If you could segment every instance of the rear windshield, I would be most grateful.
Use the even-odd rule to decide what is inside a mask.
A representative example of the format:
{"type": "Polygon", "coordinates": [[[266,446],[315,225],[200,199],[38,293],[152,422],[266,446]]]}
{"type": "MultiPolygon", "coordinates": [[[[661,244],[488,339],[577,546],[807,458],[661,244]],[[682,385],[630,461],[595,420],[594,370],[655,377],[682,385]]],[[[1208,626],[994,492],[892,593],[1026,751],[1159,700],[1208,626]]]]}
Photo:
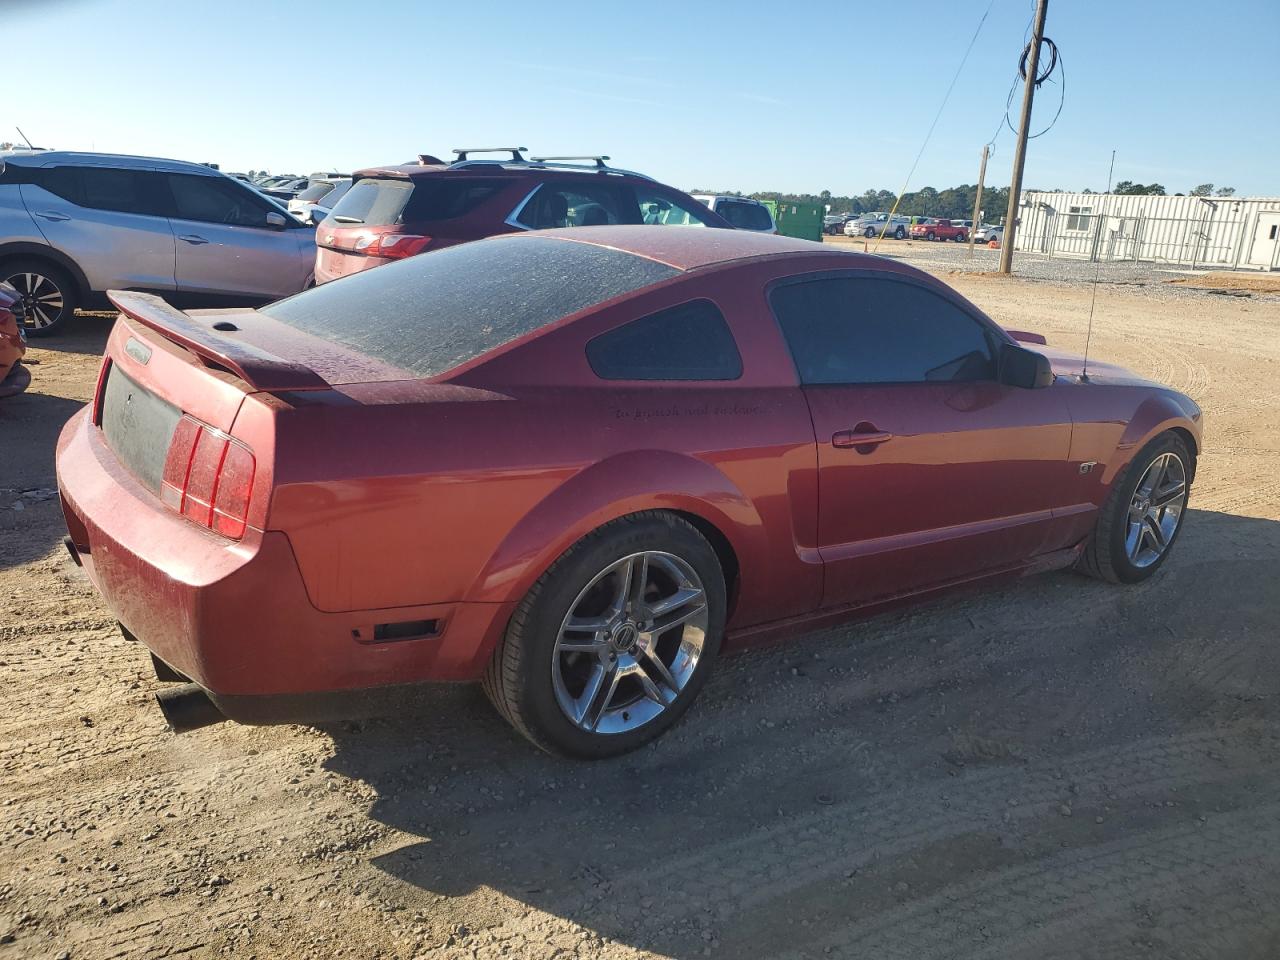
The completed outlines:
{"type": "Polygon", "coordinates": [[[316,336],[346,346],[423,377],[432,377],[577,311],[674,276],[680,271],[669,266],[624,252],[568,240],[533,237],[505,237],[462,244],[350,275],[262,308],[261,313],[316,336]]]}
{"type": "Polygon", "coordinates": [[[735,227],[742,229],[759,230],[768,230],[773,228],[773,223],[767,208],[762,205],[752,203],[750,204],[737,201],[722,201],[718,206],[716,211],[735,227]]]}
{"type": "Polygon", "coordinates": [[[335,185],[327,182],[318,182],[313,184],[306,189],[299,193],[295,199],[302,201],[315,201],[320,199],[332,191],[335,185]]]}
{"type": "Polygon", "coordinates": [[[340,223],[380,226],[451,219],[466,214],[506,185],[508,181],[471,178],[441,178],[421,178],[416,181],[372,178],[359,180],[333,208],[331,215],[340,223]]]}

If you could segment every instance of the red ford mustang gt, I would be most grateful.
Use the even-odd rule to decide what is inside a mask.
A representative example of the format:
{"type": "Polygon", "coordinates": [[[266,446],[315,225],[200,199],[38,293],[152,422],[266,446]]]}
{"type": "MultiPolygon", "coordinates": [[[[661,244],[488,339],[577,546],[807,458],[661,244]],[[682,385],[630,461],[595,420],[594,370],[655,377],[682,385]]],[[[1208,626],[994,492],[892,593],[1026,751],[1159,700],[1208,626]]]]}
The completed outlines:
{"type": "Polygon", "coordinates": [[[940,281],[895,262],[748,231],[658,230],[639,226],[552,231],[480,240],[353,276],[253,311],[179,312],[155,297],[122,292],[95,399],[63,429],[56,458],[70,545],[128,634],[151,649],[161,679],[190,681],[159,694],[175,730],[223,719],[262,722],[315,719],[335,698],[400,684],[481,680],[500,713],[538,746],[575,757],[600,757],[630,750],[668,729],[696,697],[721,650],[983,578],[1072,566],[1113,582],[1135,583],[1161,567],[1181,527],[1200,443],[1201,412],[1188,397],[1099,362],[1082,378],[1079,361],[1044,348],[1040,337],[1006,332],[940,281]]]}

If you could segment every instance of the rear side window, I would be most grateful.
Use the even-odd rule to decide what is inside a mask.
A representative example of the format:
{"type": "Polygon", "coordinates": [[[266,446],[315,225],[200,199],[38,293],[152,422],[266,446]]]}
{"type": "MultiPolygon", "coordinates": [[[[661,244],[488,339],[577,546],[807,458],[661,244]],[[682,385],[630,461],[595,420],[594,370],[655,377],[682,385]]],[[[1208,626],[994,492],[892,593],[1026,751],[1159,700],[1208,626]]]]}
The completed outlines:
{"type": "Polygon", "coordinates": [[[637,222],[636,211],[615,184],[604,182],[550,182],[540,187],[524,206],[517,218],[517,222],[531,229],[544,229],[583,226],[598,226],[637,222]]]}
{"type": "Polygon", "coordinates": [[[141,170],[99,167],[60,166],[30,170],[30,180],[52,193],[78,206],[109,211],[149,215],[164,215],[163,206],[158,189],[159,174],[141,170]]]}
{"type": "Polygon", "coordinates": [[[639,208],[640,222],[651,225],[706,227],[708,222],[704,217],[706,205],[695,201],[691,202],[655,189],[646,184],[637,184],[634,188],[635,198],[639,208]]]}
{"type": "Polygon", "coordinates": [[[378,226],[452,219],[467,214],[504,187],[507,181],[439,177],[410,180],[369,178],[356,182],[333,208],[332,216],[341,223],[378,226]]]}
{"type": "Polygon", "coordinates": [[[732,334],[720,310],[710,300],[695,300],[633,321],[592,339],[586,349],[588,361],[596,375],[605,380],[670,380],[681,381],[734,380],[742,375],[742,361],[732,334]]]}
{"type": "Polygon", "coordinates": [[[793,355],[802,382],[806,384],[841,384],[950,382],[994,379],[995,371],[986,329],[979,321],[943,297],[913,282],[877,277],[830,277],[778,285],[772,290],[769,300],[793,355]]]}
{"type": "Polygon", "coordinates": [[[261,308],[262,313],[305,332],[344,345],[422,377],[432,377],[582,309],[676,276],[676,268],[625,252],[565,240],[523,236],[487,239],[442,249],[345,277],[261,308]]]}
{"type": "Polygon", "coordinates": [[[719,202],[715,210],[736,228],[752,230],[769,230],[773,228],[773,222],[767,208],[761,205],[733,200],[719,202]]]}

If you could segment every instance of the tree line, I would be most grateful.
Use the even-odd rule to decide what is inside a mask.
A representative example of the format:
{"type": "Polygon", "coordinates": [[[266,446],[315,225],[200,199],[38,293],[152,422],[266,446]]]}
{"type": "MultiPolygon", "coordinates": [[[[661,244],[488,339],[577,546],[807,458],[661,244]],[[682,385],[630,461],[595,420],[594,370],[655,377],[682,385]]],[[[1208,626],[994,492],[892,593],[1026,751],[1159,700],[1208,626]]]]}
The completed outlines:
{"type": "MultiPolygon", "coordinates": [[[[744,194],[739,192],[696,189],[691,193],[742,196],[752,199],[791,203],[812,203],[827,206],[832,214],[886,212],[893,210],[898,195],[888,190],[869,190],[857,196],[835,195],[827,189],[816,194],[767,191],[744,194]]],[[[896,212],[903,216],[924,216],[952,219],[969,219],[973,216],[977,185],[963,184],[959,186],[939,190],[928,186],[903,195],[896,212]]],[[[1008,206],[1009,187],[984,187],[982,221],[994,223],[1002,222],[1008,206]]],[[[1157,183],[1146,185],[1121,180],[1113,189],[1112,193],[1129,194],[1166,195],[1165,187],[1157,183]]],[[[1192,196],[1233,196],[1236,190],[1230,187],[1215,187],[1210,183],[1198,185],[1187,192],[1192,196]]],[[[1058,189],[1040,192],[1067,192],[1058,189]]],[[[1026,188],[1024,192],[1033,192],[1037,188],[1026,188]]],[[[1083,193],[1097,192],[1086,188],[1083,193]]]]}

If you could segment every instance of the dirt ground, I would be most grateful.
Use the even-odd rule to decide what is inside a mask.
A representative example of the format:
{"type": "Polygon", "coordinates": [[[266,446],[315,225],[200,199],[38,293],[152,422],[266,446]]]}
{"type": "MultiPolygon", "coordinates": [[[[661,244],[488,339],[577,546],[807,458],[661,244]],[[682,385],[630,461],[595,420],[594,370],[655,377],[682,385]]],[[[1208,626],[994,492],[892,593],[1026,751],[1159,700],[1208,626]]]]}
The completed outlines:
{"type": "MultiPolygon", "coordinates": [[[[1280,957],[1280,297],[1222,297],[1159,283],[1101,287],[1092,350],[1190,393],[1206,410],[1206,444],[1180,545],[1160,575],[1140,587],[1115,588],[1062,572],[814,634],[793,644],[726,659],[684,722],[657,745],[616,761],[586,766],[545,757],[514,736],[473,688],[447,688],[398,707],[394,718],[312,727],[249,728],[227,724],[174,738],[150,700],[155,684],[144,651],[122,639],[105,607],[63,553],[51,458],[58,427],[91,393],[108,321],[83,318],[73,334],[34,348],[33,389],[0,410],[0,958],[214,957],[314,958],[507,957],[1211,958],[1280,957]]],[[[1090,291],[1078,285],[946,275],[998,320],[1076,350],[1083,346],[1090,291]]]]}

